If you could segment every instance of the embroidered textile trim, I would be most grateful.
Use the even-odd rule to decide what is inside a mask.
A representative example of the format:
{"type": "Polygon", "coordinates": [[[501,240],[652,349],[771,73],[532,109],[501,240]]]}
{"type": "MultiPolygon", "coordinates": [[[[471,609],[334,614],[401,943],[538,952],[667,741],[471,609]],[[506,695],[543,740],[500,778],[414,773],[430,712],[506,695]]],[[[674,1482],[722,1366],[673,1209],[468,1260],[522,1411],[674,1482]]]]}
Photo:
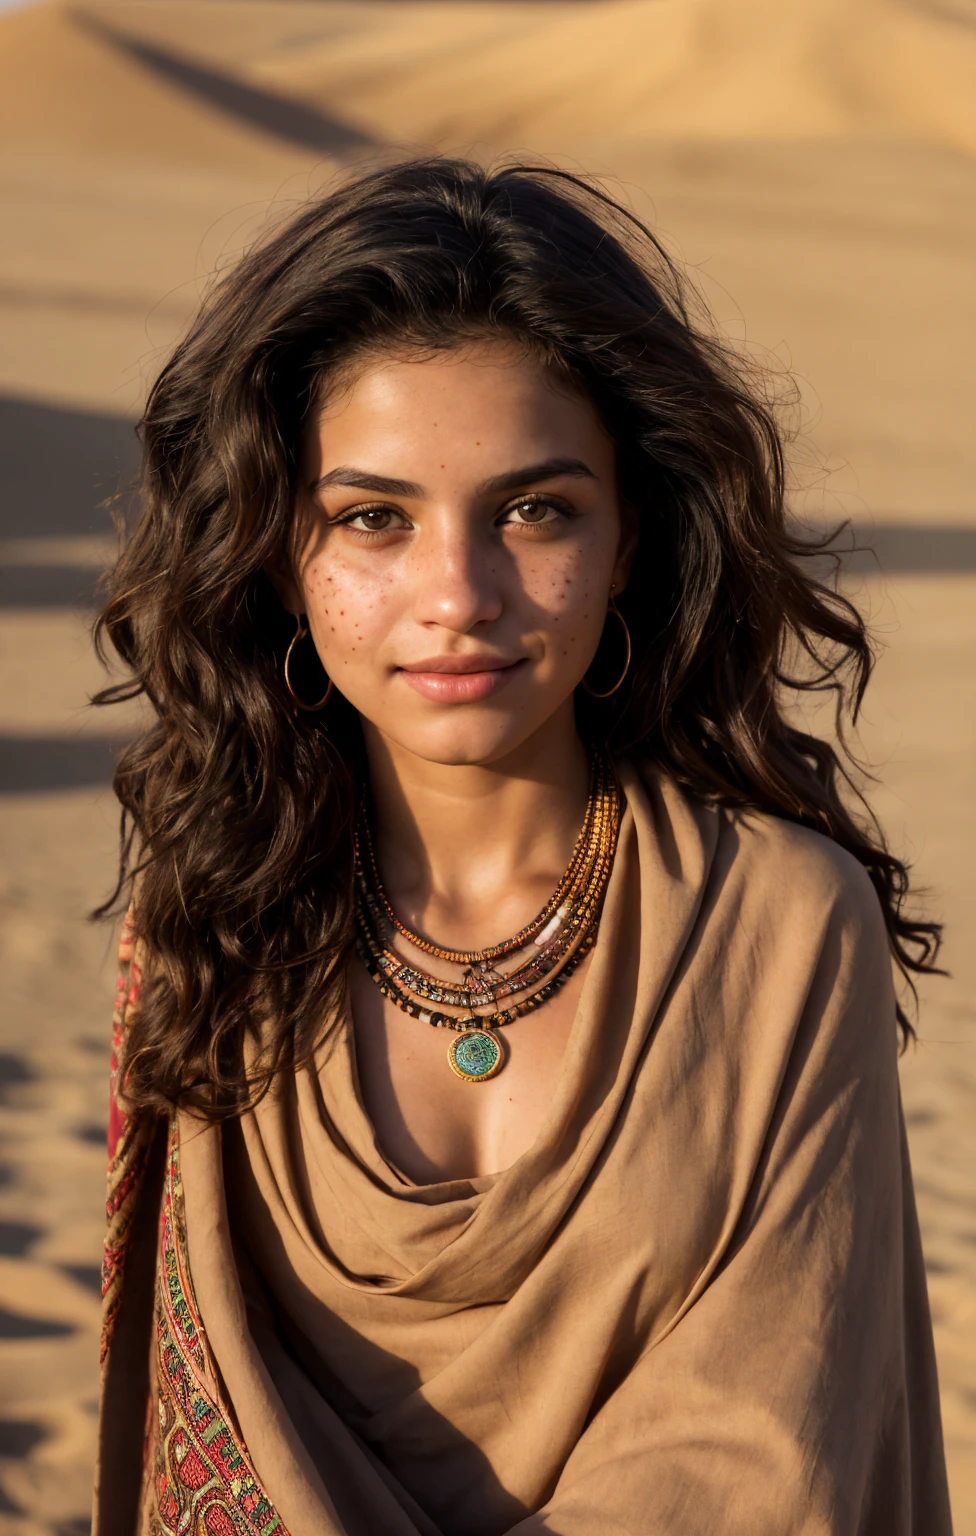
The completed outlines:
{"type": "Polygon", "coordinates": [[[187,1263],[176,1121],[170,1127],[166,1175],[161,1212],[155,1315],[157,1404],[157,1423],[152,1426],[148,1526],[152,1536],[288,1536],[287,1529],[261,1487],[225,1407],[217,1401],[211,1386],[217,1379],[193,1293],[187,1263]]]}
{"type": "MultiPolygon", "coordinates": [[[[289,1536],[287,1529],[261,1487],[228,1413],[207,1384],[217,1382],[217,1373],[206,1342],[187,1267],[176,1121],[170,1125],[160,1222],[155,1291],[154,1326],[156,1401],[149,1405],[141,1529],[153,1536],[289,1536]]],[[[101,1357],[104,1371],[121,1302],[126,1259],[150,1150],[159,1122],[151,1115],[128,1115],[121,1102],[119,1075],[125,1037],[138,1003],[142,975],[130,916],[125,917],[119,947],[119,971],[113,1019],[108,1150],[107,1221],[102,1274],[103,1303],[101,1357]]]]}

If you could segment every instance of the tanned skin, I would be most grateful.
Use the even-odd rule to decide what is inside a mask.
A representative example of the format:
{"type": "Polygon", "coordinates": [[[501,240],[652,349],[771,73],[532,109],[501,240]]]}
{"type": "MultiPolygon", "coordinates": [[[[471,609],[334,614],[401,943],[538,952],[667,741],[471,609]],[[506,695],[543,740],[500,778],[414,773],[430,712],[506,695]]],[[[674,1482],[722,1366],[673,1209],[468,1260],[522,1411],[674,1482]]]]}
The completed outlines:
{"type": "MultiPolygon", "coordinates": [[[[377,354],[359,361],[317,414],[305,444],[299,548],[291,571],[272,573],[288,610],[305,614],[325,670],[362,717],[375,811],[375,841],[382,878],[394,908],[411,927],[450,948],[482,948],[517,932],[548,900],[567,864],[585,812],[588,758],[575,726],[573,696],[599,645],[611,592],[623,590],[637,531],[618,500],[614,447],[592,404],[515,343],[492,339],[435,355],[377,354]]],[[[385,1155],[418,1183],[482,1175],[506,1169],[533,1143],[549,1110],[587,967],[585,963],[545,1007],[505,1027],[506,1067],[480,1085],[462,1082],[447,1067],[447,1031],[428,1027],[385,1000],[356,960],[349,977],[361,1093],[385,1155]]],[[[461,972],[412,951],[418,962],[445,975],[461,972]]]]}

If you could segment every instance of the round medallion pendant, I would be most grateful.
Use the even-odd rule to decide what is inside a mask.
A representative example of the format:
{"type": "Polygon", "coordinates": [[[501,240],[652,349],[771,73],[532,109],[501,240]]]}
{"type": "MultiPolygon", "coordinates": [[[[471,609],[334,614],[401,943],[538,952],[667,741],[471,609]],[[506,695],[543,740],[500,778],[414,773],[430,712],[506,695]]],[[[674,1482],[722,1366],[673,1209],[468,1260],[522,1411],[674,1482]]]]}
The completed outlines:
{"type": "Polygon", "coordinates": [[[457,1033],[449,1046],[447,1054],[449,1064],[456,1075],[468,1082],[483,1082],[495,1075],[503,1064],[503,1052],[500,1040],[490,1029],[470,1028],[457,1033]]]}

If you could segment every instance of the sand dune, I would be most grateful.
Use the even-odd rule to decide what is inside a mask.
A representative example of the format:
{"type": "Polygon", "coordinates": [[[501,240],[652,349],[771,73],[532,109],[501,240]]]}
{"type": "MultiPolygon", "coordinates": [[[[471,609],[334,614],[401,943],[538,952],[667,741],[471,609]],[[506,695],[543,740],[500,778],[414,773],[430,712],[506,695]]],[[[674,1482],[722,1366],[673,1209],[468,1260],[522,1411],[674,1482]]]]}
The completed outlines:
{"type": "Polygon", "coordinates": [[[442,27],[430,55],[422,56],[407,18],[389,17],[369,87],[355,79],[358,39],[310,50],[300,58],[270,58],[259,72],[314,97],[320,92],[372,130],[440,140],[472,133],[559,148],[589,140],[632,140],[661,135],[711,139],[823,138],[850,135],[917,137],[971,153],[976,152],[976,33],[922,9],[916,11],[888,0],[793,0],[740,0],[734,7],[717,0],[621,0],[525,21],[515,36],[498,35],[495,13],[483,17],[484,34],[472,49],[473,18],[459,18],[450,48],[442,27]],[[451,91],[433,88],[448,65],[451,91]],[[397,65],[406,45],[412,68],[397,65]]]}
{"type": "Polygon", "coordinates": [[[976,325],[970,253],[976,240],[976,153],[972,153],[976,28],[930,0],[742,1],[731,10],[720,0],[264,0],[140,0],[140,5],[94,0],[89,5],[42,4],[0,17],[0,192],[11,217],[0,235],[0,306],[7,344],[0,352],[0,387],[98,408],[133,409],[216,261],[233,259],[268,211],[314,190],[337,163],[388,142],[548,154],[624,179],[628,193],[697,271],[724,324],[798,369],[819,447],[837,470],[830,487],[857,516],[975,520],[976,449],[970,423],[971,353],[957,345],[976,325]]]}
{"type": "MultiPolygon", "coordinates": [[[[713,140],[858,137],[910,138],[976,154],[976,20],[932,4],[883,0],[737,0],[606,0],[601,4],[504,4],[382,3],[329,6],[329,26],[307,20],[302,32],[292,6],[282,8],[276,27],[257,13],[238,35],[234,64],[249,75],[344,115],[380,140],[403,138],[438,142],[473,139],[562,150],[585,141],[639,140],[662,135],[713,140]]],[[[152,0],[138,8],[103,4],[90,10],[124,29],[227,56],[211,24],[189,40],[173,8],[152,0]]]]}
{"type": "MultiPolygon", "coordinates": [[[[93,24],[101,20],[95,13],[60,5],[38,5],[0,17],[0,139],[5,157],[27,151],[54,150],[73,159],[83,156],[139,165],[145,174],[157,164],[181,164],[201,170],[230,171],[258,177],[264,169],[280,173],[288,149],[266,133],[208,103],[199,93],[177,87],[149,67],[141,67],[93,24]]],[[[192,30],[184,31],[177,25],[174,30],[185,46],[191,42],[192,30]]]]}
{"type": "Polygon", "coordinates": [[[738,0],[608,0],[594,4],[487,1],[449,5],[440,0],[294,5],[203,3],[192,7],[148,0],[139,5],[39,6],[4,17],[0,73],[0,138],[110,152],[114,157],[186,160],[255,172],[280,157],[280,145],[161,77],[159,69],[126,55],[118,44],[126,39],[166,50],[172,57],[206,64],[304,104],[376,141],[473,142],[574,153],[583,144],[635,143],[662,137],[714,142],[861,139],[914,140],[976,156],[976,11],[970,24],[946,9],[896,0],[799,0],[738,0]],[[44,56],[43,75],[21,65],[44,56]]]}

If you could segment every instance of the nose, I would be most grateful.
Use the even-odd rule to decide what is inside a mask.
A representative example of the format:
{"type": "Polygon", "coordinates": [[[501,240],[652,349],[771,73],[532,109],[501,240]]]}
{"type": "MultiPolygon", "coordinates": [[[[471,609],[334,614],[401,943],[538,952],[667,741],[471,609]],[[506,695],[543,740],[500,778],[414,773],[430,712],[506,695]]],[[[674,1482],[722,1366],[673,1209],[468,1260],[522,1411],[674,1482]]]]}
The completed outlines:
{"type": "Polygon", "coordinates": [[[419,539],[413,576],[415,583],[415,617],[420,624],[440,627],[462,634],[468,633],[478,626],[499,619],[504,607],[503,576],[500,553],[485,534],[466,519],[455,514],[440,518],[426,530],[428,537],[419,539]]]}

